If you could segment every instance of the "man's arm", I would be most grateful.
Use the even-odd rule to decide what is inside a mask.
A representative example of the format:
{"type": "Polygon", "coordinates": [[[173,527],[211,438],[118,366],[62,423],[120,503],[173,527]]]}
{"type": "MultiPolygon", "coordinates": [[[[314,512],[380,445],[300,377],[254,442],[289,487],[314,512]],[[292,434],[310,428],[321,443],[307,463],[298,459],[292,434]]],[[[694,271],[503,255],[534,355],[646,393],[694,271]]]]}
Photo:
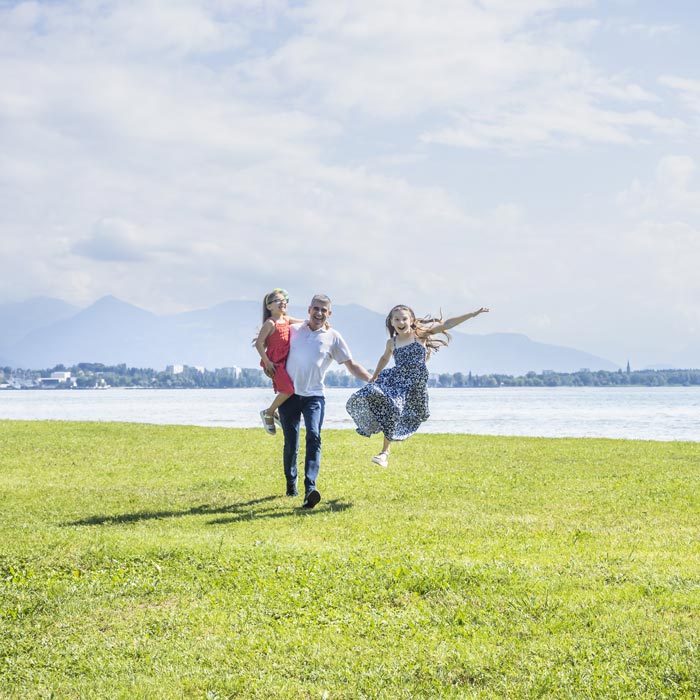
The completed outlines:
{"type": "Polygon", "coordinates": [[[362,366],[358,363],[351,359],[342,363],[354,377],[363,381],[368,382],[371,378],[370,373],[362,366]]]}

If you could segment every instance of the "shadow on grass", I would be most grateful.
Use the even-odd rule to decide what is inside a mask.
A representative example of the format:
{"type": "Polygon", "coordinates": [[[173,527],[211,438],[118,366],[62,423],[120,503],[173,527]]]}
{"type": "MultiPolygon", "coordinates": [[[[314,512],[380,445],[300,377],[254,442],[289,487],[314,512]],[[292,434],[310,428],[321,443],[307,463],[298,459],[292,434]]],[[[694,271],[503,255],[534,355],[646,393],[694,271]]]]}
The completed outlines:
{"type": "Polygon", "coordinates": [[[352,507],[352,503],[344,502],[336,499],[323,502],[313,509],[304,509],[299,506],[294,508],[292,512],[275,510],[270,508],[261,510],[257,512],[252,511],[237,513],[231,516],[219,518],[211,521],[207,524],[213,525],[228,524],[238,522],[245,520],[251,520],[261,518],[272,518],[289,517],[290,515],[305,516],[309,516],[320,513],[337,512],[342,512],[352,507]]]}
{"type": "Polygon", "coordinates": [[[291,510],[282,510],[270,507],[259,507],[272,501],[277,501],[282,497],[276,496],[268,496],[240,503],[214,507],[207,504],[184,510],[146,511],[109,515],[97,515],[74,521],[62,523],[62,527],[109,525],[117,525],[143,521],[182,517],[194,515],[224,515],[228,516],[209,521],[209,524],[221,524],[266,518],[276,518],[287,517],[316,512],[340,512],[353,506],[352,504],[340,502],[336,500],[326,502],[324,505],[313,510],[304,510],[300,508],[295,508],[291,510]]]}

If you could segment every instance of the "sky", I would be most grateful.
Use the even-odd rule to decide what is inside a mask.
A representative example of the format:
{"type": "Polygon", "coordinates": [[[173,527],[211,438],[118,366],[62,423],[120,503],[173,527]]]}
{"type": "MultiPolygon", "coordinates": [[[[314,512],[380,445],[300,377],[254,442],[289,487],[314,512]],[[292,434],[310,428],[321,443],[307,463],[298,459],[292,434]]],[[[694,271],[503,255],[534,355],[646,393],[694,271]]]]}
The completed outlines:
{"type": "Polygon", "coordinates": [[[486,305],[492,310],[462,328],[475,333],[516,332],[536,340],[583,349],[623,365],[699,367],[700,355],[700,7],[696,0],[95,0],[0,2],[0,304],[49,295],[85,307],[107,293],[159,314],[202,308],[233,299],[261,299],[272,287],[286,287],[294,303],[306,304],[313,292],[326,292],[336,304],[356,303],[381,313],[402,302],[421,314],[457,315],[486,305]]]}

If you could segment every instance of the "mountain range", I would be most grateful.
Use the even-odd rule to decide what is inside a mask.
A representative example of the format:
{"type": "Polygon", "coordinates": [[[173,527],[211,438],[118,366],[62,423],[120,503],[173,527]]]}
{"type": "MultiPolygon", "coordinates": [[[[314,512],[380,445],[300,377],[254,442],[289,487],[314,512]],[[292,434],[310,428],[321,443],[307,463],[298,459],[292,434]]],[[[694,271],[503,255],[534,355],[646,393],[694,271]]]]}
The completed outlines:
{"type": "MultiPolygon", "coordinates": [[[[57,299],[42,297],[16,303],[0,304],[0,366],[42,369],[61,364],[68,366],[83,362],[99,362],[109,365],[125,363],[129,366],[162,369],[171,364],[186,364],[211,369],[230,366],[257,367],[259,360],[252,343],[261,323],[261,304],[253,301],[228,301],[208,308],[171,315],[157,315],[111,296],[105,296],[86,308],[80,309],[57,299]]],[[[453,331],[450,346],[432,355],[429,366],[431,372],[497,373],[520,375],[532,371],[574,372],[582,368],[616,370],[619,366],[608,360],[576,349],[535,342],[524,335],[508,333],[477,334],[453,331]]],[[[334,305],[331,322],[345,337],[357,361],[369,368],[374,367],[383,350],[386,334],[383,315],[354,304],[334,305]]],[[[289,314],[299,318],[307,316],[304,307],[290,307],[289,314]]]]}

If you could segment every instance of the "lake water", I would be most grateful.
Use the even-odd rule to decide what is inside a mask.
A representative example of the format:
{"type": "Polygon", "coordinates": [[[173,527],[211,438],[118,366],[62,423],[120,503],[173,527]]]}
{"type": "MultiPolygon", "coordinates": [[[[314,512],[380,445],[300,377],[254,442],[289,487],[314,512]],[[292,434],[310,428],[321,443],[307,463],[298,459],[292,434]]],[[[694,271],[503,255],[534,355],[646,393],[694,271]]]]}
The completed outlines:
{"type": "MultiPolygon", "coordinates": [[[[538,388],[521,387],[489,389],[430,389],[431,418],[421,427],[421,432],[556,437],[601,437],[634,439],[700,441],[700,387],[538,388]]],[[[256,427],[260,426],[259,411],[272,400],[271,389],[217,389],[151,390],[107,389],[103,390],[0,390],[0,419],[43,420],[109,421],[230,427],[256,427]]],[[[350,429],[355,428],[344,408],[351,389],[328,389],[325,428],[350,429]]]]}

